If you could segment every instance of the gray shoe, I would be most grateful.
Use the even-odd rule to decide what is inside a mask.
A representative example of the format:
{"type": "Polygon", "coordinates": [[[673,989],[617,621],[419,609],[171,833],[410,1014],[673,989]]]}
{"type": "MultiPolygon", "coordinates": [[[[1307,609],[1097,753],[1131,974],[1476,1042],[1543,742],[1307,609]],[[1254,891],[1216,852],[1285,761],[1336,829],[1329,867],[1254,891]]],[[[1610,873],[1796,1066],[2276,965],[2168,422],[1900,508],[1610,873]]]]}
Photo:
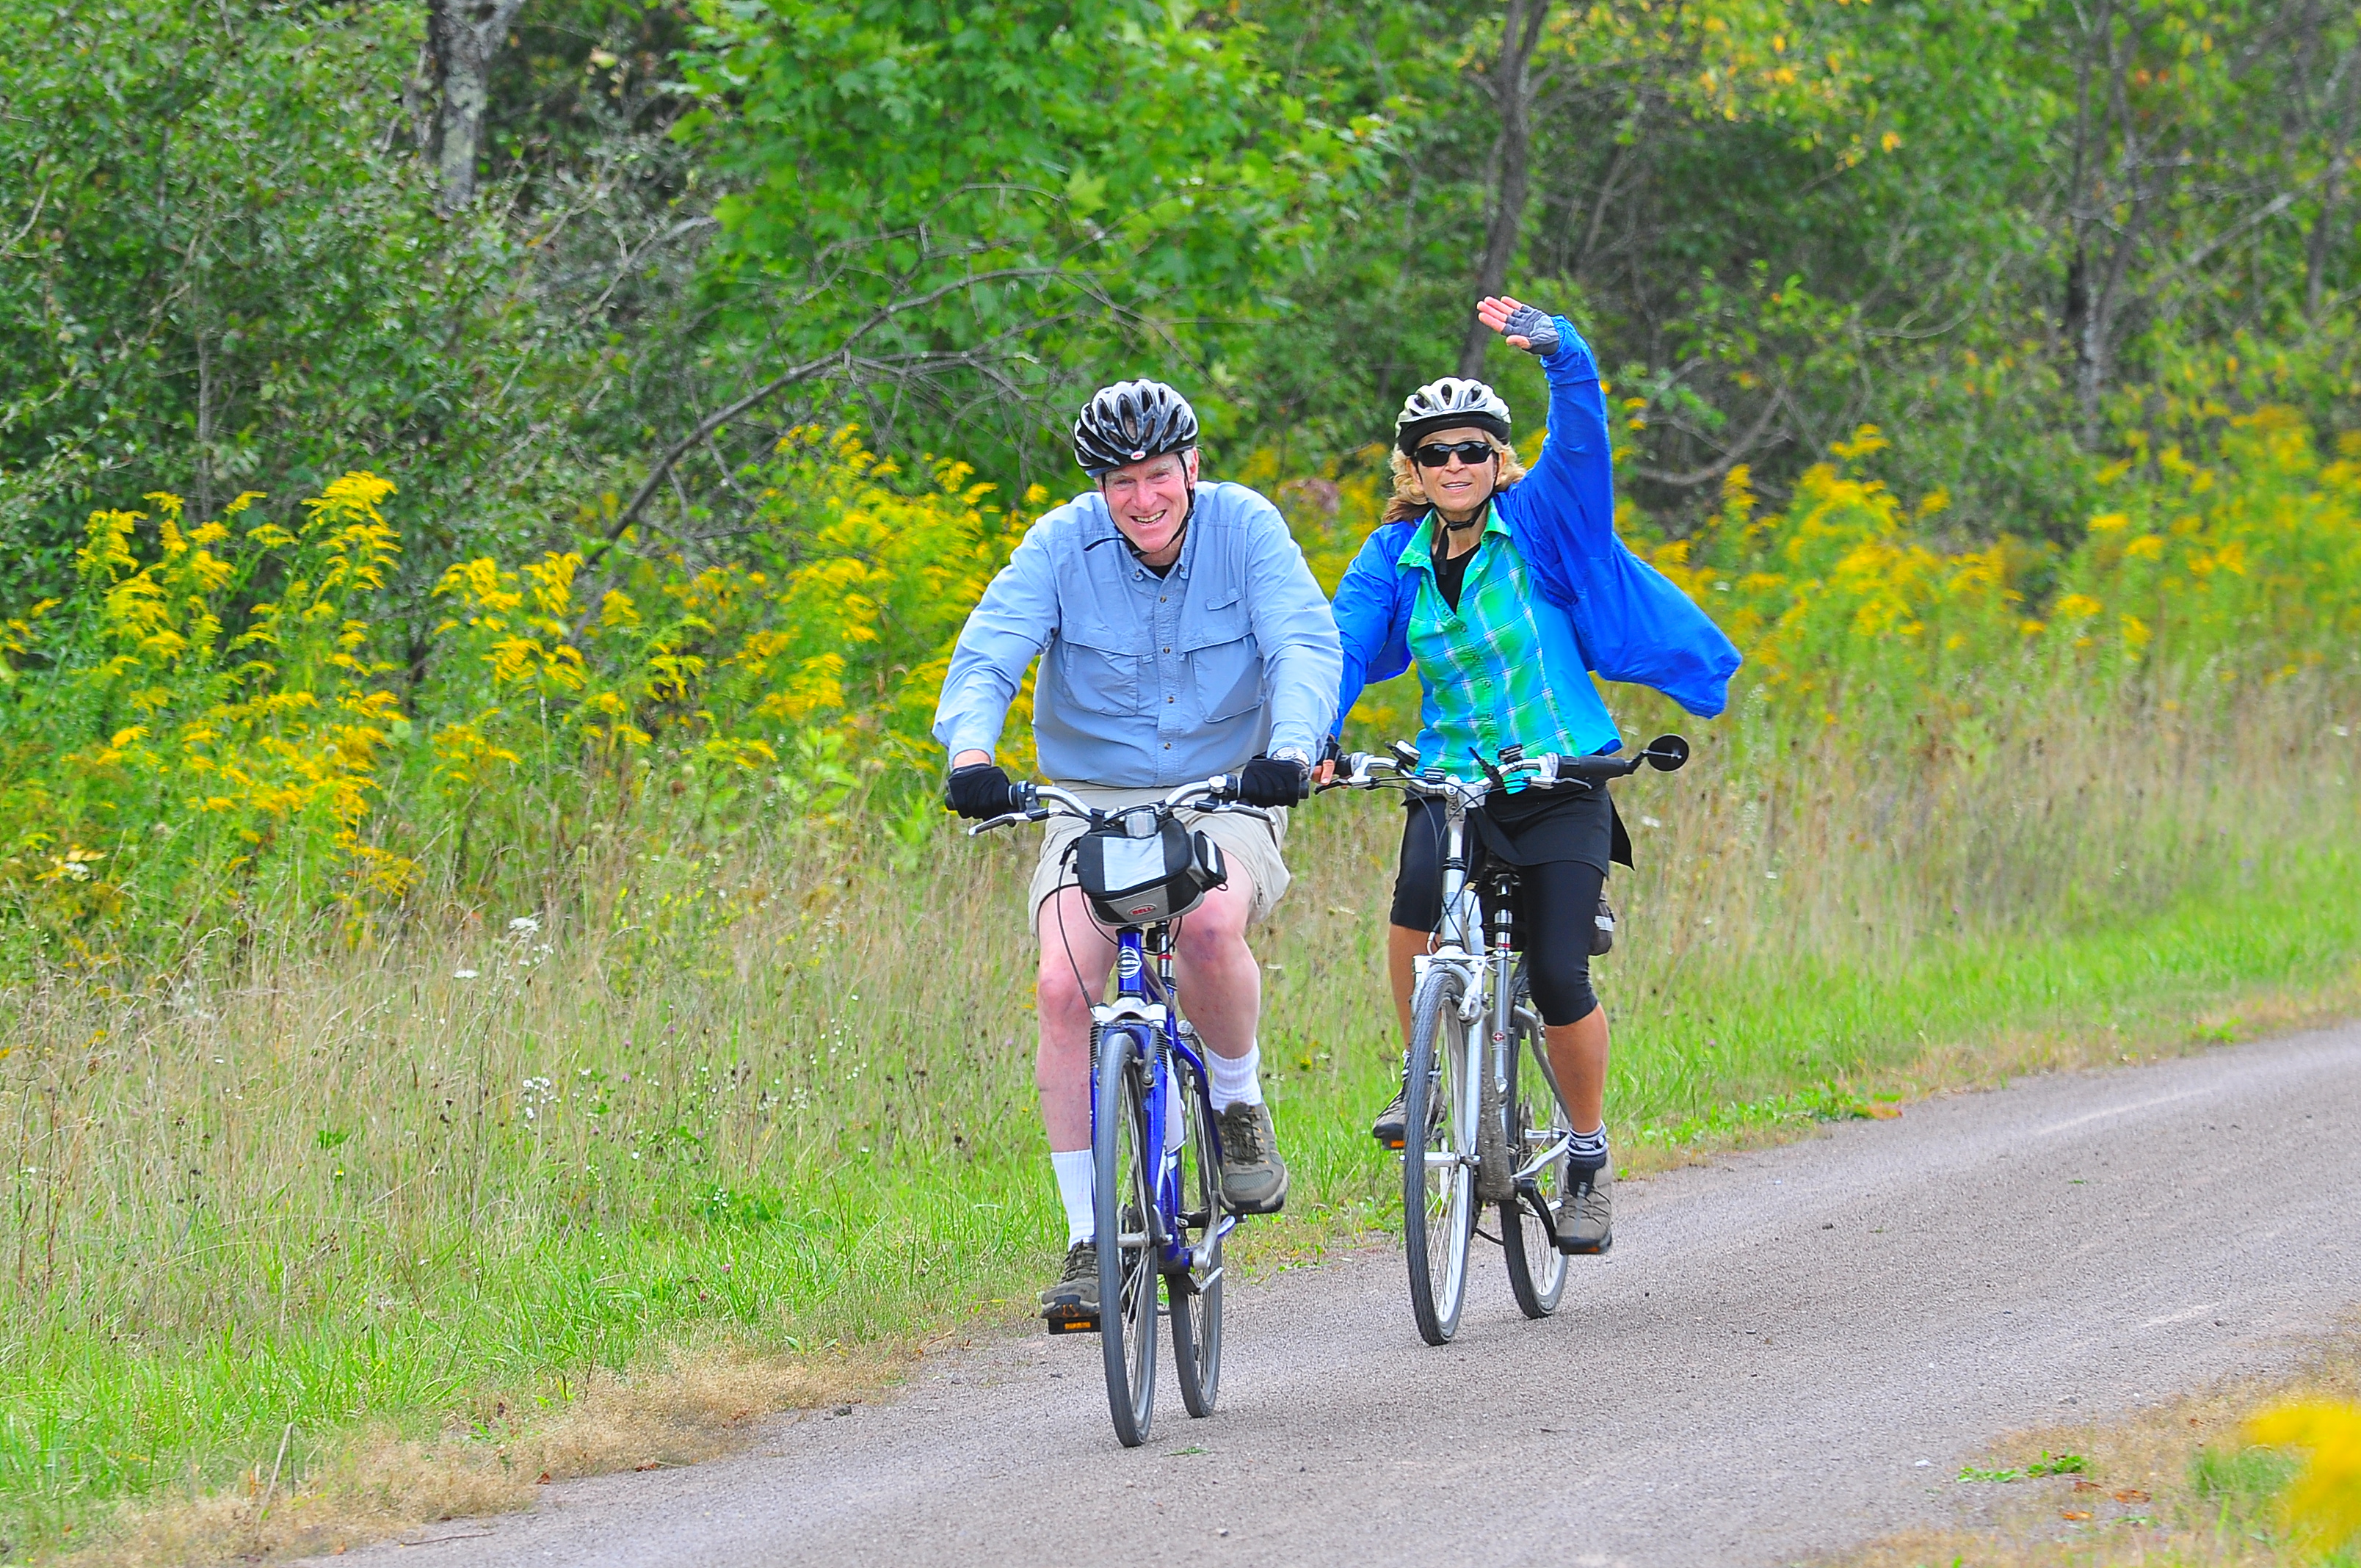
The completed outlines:
{"type": "Polygon", "coordinates": [[[1612,1154],[1606,1162],[1595,1168],[1570,1164],[1566,1172],[1567,1191],[1559,1206],[1556,1223],[1559,1251],[1575,1255],[1606,1254],[1611,1247],[1612,1154]]]}
{"type": "Polygon", "coordinates": [[[1236,1215],[1269,1214],[1281,1211],[1290,1183],[1289,1170],[1276,1149],[1275,1134],[1268,1106],[1237,1102],[1216,1114],[1223,1166],[1222,1194],[1224,1207],[1236,1215]]]}
{"type": "Polygon", "coordinates": [[[1071,1245],[1060,1279],[1040,1292],[1041,1313],[1055,1332],[1060,1325],[1077,1324],[1097,1325],[1099,1315],[1099,1276],[1096,1246],[1092,1240],[1071,1245]]]}

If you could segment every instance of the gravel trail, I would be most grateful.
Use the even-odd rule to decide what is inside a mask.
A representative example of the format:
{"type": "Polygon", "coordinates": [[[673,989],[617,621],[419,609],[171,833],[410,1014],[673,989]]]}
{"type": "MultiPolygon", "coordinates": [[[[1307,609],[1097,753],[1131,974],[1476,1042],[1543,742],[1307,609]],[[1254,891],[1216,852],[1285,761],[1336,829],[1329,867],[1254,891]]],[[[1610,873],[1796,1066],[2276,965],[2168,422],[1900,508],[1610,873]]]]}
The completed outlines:
{"type": "Polygon", "coordinates": [[[924,1363],[908,1390],[844,1416],[785,1420],[746,1455],[691,1468],[551,1486],[533,1512],[429,1528],[335,1563],[655,1565],[1226,1563],[1771,1564],[1830,1551],[1945,1512],[1961,1459],[2002,1432],[2061,1418],[2100,1416],[2236,1371],[2279,1365],[2361,1300],[2361,1026],[2345,1026],[2154,1065],[2057,1077],[1912,1105],[1900,1120],[1840,1125],[1828,1136],[1621,1187],[1614,1255],[1577,1264],[1557,1318],[1530,1324],[1510,1301],[1498,1254],[1478,1241],[1471,1298],[1456,1343],[1432,1350],[1416,1340],[1397,1250],[1379,1247],[1231,1292],[1220,1409],[1208,1421],[1187,1419],[1166,1364],[1150,1443],[1126,1453],[1112,1440],[1094,1339],[1013,1338],[924,1363]]]}

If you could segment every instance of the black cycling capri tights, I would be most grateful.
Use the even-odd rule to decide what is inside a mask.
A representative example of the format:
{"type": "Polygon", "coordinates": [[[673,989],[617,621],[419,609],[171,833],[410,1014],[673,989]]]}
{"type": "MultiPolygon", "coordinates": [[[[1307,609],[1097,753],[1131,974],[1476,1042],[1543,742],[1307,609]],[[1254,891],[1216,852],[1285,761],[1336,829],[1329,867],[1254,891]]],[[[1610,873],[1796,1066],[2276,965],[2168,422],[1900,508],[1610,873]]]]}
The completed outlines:
{"type": "MultiPolygon", "coordinates": [[[[1519,927],[1532,999],[1545,1025],[1554,1027],[1580,1022],[1598,1006],[1588,973],[1589,948],[1606,872],[1601,868],[1579,861],[1565,861],[1520,868],[1519,927]]],[[[1394,926],[1430,933],[1440,924],[1443,845],[1438,821],[1423,811],[1408,812],[1390,919],[1394,926]]],[[[1477,861],[1483,857],[1472,823],[1467,835],[1477,861]]]]}

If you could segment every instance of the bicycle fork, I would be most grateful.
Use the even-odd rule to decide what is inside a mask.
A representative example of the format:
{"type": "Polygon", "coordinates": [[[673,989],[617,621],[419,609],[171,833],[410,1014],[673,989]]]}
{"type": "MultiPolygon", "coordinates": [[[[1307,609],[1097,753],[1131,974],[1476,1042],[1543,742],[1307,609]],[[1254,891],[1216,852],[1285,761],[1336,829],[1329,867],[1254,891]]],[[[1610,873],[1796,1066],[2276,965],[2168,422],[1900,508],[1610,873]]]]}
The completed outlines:
{"type": "MultiPolygon", "coordinates": [[[[1137,1057],[1142,1075],[1143,1157],[1154,1157],[1156,1170],[1150,1212],[1142,1218],[1145,1235],[1160,1272],[1193,1282],[1194,1249],[1183,1245],[1174,1221],[1188,1212],[1189,1195],[1181,1190],[1181,1151],[1185,1143],[1188,1111],[1180,1096],[1191,1091],[1203,1098],[1210,1078],[1192,1030],[1169,1004],[1173,992],[1170,948],[1155,952],[1153,979],[1142,930],[1130,927],[1118,933],[1114,995],[1094,1006],[1091,1059],[1093,1133],[1095,1146],[1101,1041],[1118,1029],[1131,1033],[1141,1047],[1137,1057]],[[1188,1063],[1194,1089],[1183,1089],[1175,1069],[1175,1060],[1188,1063]]],[[[1216,1201],[1205,1223],[1224,1235],[1236,1223],[1216,1201]]],[[[1216,1169],[1220,1158],[1218,1124],[1212,1122],[1209,1100],[1204,1105],[1216,1169]]]]}

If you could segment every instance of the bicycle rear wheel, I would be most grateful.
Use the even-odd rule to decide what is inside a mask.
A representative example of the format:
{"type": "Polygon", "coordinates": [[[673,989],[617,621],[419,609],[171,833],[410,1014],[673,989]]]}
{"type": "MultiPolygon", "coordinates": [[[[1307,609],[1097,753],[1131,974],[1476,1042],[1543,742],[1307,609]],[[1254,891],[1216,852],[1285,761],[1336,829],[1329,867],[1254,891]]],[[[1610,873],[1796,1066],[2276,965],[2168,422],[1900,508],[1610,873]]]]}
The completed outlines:
{"type": "MultiPolygon", "coordinates": [[[[1510,1060],[1509,1133],[1511,1151],[1519,1168],[1566,1136],[1565,1119],[1545,1069],[1545,1046],[1539,1017],[1521,984],[1515,998],[1516,1038],[1510,1060]]],[[[1537,1320],[1554,1313],[1561,1299],[1567,1272],[1567,1258],[1555,1248],[1548,1228],[1521,1194],[1501,1205],[1501,1223],[1509,1277],[1513,1296],[1526,1317],[1537,1320]]],[[[1532,1175],[1536,1191],[1554,1216],[1565,1201],[1569,1157],[1562,1151],[1532,1175]]]]}
{"type": "Polygon", "coordinates": [[[1185,1408],[1192,1418],[1211,1415],[1217,1394],[1221,1358],[1224,1291],[1223,1257],[1223,1215],[1219,1200],[1220,1166],[1209,1108],[1192,1069],[1174,1058],[1178,1109],[1184,1120],[1185,1136],[1175,1163],[1179,1205],[1178,1240],[1191,1251],[1190,1267],[1166,1277],[1176,1373],[1185,1408]]]}
{"type": "Polygon", "coordinates": [[[1405,1239],[1412,1311],[1421,1335],[1429,1344],[1443,1345],[1455,1335],[1464,1303],[1468,1250],[1475,1220],[1471,1173],[1465,1157],[1472,1148],[1471,1108],[1465,1104],[1466,1025],[1458,1013],[1465,984],[1457,970],[1437,963],[1429,967],[1415,993],[1404,1105],[1406,1138],[1403,1174],[1405,1239]]]}
{"type": "Polygon", "coordinates": [[[1147,1070],[1138,1031],[1116,1027],[1100,1039],[1094,1091],[1093,1153],[1094,1201],[1102,1346],[1109,1405],[1116,1434],[1126,1447],[1144,1443],[1152,1420],[1157,1354],[1157,1274],[1151,1223],[1154,1162],[1161,1153],[1149,1147],[1145,1101],[1147,1070]]]}

